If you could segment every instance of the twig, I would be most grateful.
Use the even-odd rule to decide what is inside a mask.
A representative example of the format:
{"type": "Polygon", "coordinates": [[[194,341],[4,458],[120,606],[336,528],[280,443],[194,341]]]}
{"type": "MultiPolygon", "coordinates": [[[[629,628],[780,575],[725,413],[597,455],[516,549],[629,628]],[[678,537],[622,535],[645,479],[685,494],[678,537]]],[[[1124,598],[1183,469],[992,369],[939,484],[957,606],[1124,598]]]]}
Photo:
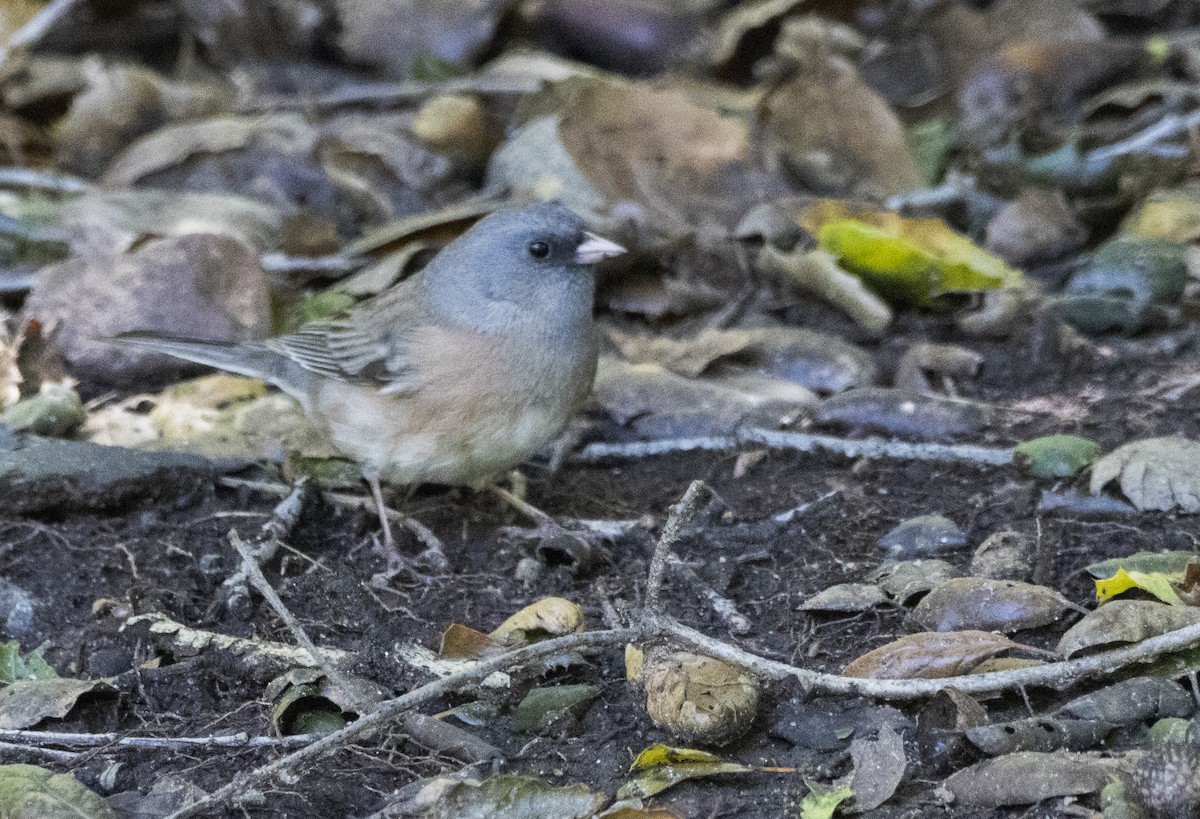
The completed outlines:
{"type": "MultiPolygon", "coordinates": [[[[1200,126],[1200,112],[1193,112],[1185,117],[1177,114],[1169,114],[1134,135],[1107,146],[1093,150],[1086,157],[1093,162],[1104,162],[1128,154],[1143,153],[1163,141],[1185,133],[1193,128],[1200,126]]],[[[1182,157],[1187,155],[1187,148],[1181,145],[1182,157]]]]}
{"type": "Polygon", "coordinates": [[[319,257],[298,257],[276,252],[261,254],[260,263],[265,272],[281,274],[310,273],[319,273],[329,275],[344,275],[363,267],[369,260],[353,257],[338,253],[319,257]]]}
{"type": "MultiPolygon", "coordinates": [[[[249,550],[255,568],[272,560],[282,546],[283,541],[295,526],[303,507],[303,499],[308,483],[308,478],[303,476],[297,479],[290,492],[272,511],[271,517],[262,525],[249,550]]],[[[249,589],[248,585],[251,575],[248,563],[244,561],[239,568],[223,582],[217,596],[231,612],[249,613],[241,610],[249,607],[249,589]]],[[[237,549],[240,540],[233,544],[237,549]]]]}
{"type": "Polygon", "coordinates": [[[1078,659],[1016,669],[935,679],[863,679],[816,672],[764,658],[710,637],[670,619],[660,618],[656,624],[660,637],[677,642],[705,654],[743,667],[761,676],[774,679],[795,678],[804,688],[817,693],[856,696],[899,701],[929,697],[948,687],[974,694],[990,694],[1013,690],[1022,686],[1040,686],[1060,689],[1087,677],[1111,674],[1126,666],[1147,662],[1165,654],[1191,648],[1200,643],[1200,623],[1144,640],[1139,643],[1078,659]]]}
{"type": "Polygon", "coordinates": [[[159,750],[184,750],[240,748],[286,748],[304,746],[318,738],[320,734],[309,734],[284,737],[251,736],[243,732],[227,735],[218,735],[203,737],[172,737],[126,736],[116,733],[78,733],[9,729],[0,729],[0,739],[15,743],[10,747],[35,748],[44,745],[57,745],[71,747],[95,747],[99,746],[159,750]]]}
{"type": "Polygon", "coordinates": [[[223,805],[229,800],[264,781],[321,758],[370,733],[383,728],[396,717],[415,708],[479,682],[494,672],[507,670],[548,656],[627,643],[639,637],[640,629],[631,628],[573,634],[540,642],[511,651],[480,663],[472,668],[426,684],[409,693],[382,703],[369,713],[345,727],[263,766],[235,776],[233,781],[202,799],[169,815],[168,819],[183,819],[223,805]]]}
{"type": "Polygon", "coordinates": [[[851,439],[828,435],[776,431],[760,428],[746,428],[731,436],[698,437],[617,444],[593,443],[584,448],[576,458],[582,461],[594,461],[614,457],[639,457],[697,450],[728,450],[746,442],[802,452],[827,451],[853,458],[865,457],[944,462],[963,462],[985,466],[1002,466],[1012,463],[1012,449],[963,444],[916,443],[886,440],[878,437],[851,439]]]}
{"type": "MultiPolygon", "coordinates": [[[[384,507],[389,519],[401,525],[415,536],[426,549],[417,559],[436,564],[446,562],[444,546],[434,533],[418,521],[393,509],[384,507]]],[[[285,484],[267,481],[256,481],[227,477],[218,478],[217,484],[230,488],[243,488],[283,497],[290,491],[285,484]]],[[[362,509],[371,512],[377,511],[370,497],[336,492],[325,492],[322,496],[332,503],[345,508],[362,509]]]]}
{"type": "Polygon", "coordinates": [[[683,528],[695,515],[701,493],[705,488],[703,481],[695,480],[690,485],[679,502],[672,508],[654,551],[648,572],[646,595],[646,609],[651,616],[660,615],[662,611],[661,592],[666,566],[673,549],[679,540],[683,528]]]}
{"type": "Polygon", "coordinates": [[[695,593],[707,602],[733,635],[738,636],[745,635],[751,631],[752,625],[749,619],[739,612],[734,602],[716,591],[711,585],[706,582],[686,563],[672,554],[668,559],[668,563],[692,589],[695,593]]]}
{"type": "Polygon", "coordinates": [[[327,111],[350,106],[372,105],[385,107],[418,100],[431,95],[463,92],[485,94],[527,94],[538,90],[541,82],[535,78],[508,76],[480,76],[434,83],[413,81],[363,83],[310,98],[284,97],[270,97],[256,101],[252,106],[247,106],[246,112],[285,110],[302,106],[307,110],[327,111]]]}
{"type": "MultiPolygon", "coordinates": [[[[0,167],[0,186],[11,187],[24,187],[57,193],[72,194],[84,193],[92,187],[90,183],[83,179],[62,173],[15,166],[0,167]]],[[[4,59],[0,50],[0,62],[4,59]]]]}
{"type": "Polygon", "coordinates": [[[314,664],[320,668],[323,674],[345,692],[352,692],[358,690],[334,664],[326,661],[324,654],[318,650],[299,622],[284,604],[263,574],[254,557],[239,536],[236,531],[231,529],[228,536],[231,544],[242,558],[244,568],[250,581],[292,633],[293,637],[308,654],[314,664]]]}
{"type": "Polygon", "coordinates": [[[40,757],[49,761],[70,763],[78,760],[83,754],[73,752],[7,742],[0,742],[0,755],[8,752],[30,756],[40,757]]]}
{"type": "MultiPolygon", "coordinates": [[[[239,658],[251,668],[260,668],[273,675],[297,666],[313,667],[307,652],[294,646],[271,641],[233,637],[215,632],[189,627],[162,614],[149,613],[131,616],[122,623],[121,630],[144,625],[152,637],[164,642],[178,651],[194,654],[210,649],[226,652],[239,658]]],[[[338,649],[325,648],[319,650],[325,663],[339,663],[352,657],[354,653],[338,649]]]]}

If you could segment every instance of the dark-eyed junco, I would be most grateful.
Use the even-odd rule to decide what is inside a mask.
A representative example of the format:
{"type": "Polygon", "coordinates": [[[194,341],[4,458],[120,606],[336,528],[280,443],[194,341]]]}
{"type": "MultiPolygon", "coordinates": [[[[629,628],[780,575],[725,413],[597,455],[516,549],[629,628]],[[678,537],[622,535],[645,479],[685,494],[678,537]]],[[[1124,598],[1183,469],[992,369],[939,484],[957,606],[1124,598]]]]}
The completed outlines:
{"type": "MultiPolygon", "coordinates": [[[[340,451],[360,462],[382,513],[379,479],[396,484],[434,483],[480,487],[521,462],[556,438],[591,389],[597,357],[592,314],[596,262],[624,252],[621,246],[584,230],[583,220],[562,205],[545,203],[493,212],[445,248],[418,273],[343,315],[306,324],[291,334],[254,342],[225,343],[126,333],[119,340],[173,356],[268,381],[298,400],[340,451]]],[[[384,517],[385,537],[391,547],[391,537],[384,517]]]]}

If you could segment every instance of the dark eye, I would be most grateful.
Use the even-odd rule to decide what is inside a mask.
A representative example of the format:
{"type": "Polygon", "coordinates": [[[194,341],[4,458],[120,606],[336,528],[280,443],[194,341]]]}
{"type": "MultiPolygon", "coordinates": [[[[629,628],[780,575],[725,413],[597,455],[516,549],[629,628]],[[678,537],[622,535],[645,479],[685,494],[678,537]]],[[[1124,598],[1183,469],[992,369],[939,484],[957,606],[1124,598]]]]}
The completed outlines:
{"type": "Polygon", "coordinates": [[[536,259],[545,259],[550,253],[551,249],[548,243],[541,241],[533,241],[528,246],[528,250],[531,256],[536,259]]]}

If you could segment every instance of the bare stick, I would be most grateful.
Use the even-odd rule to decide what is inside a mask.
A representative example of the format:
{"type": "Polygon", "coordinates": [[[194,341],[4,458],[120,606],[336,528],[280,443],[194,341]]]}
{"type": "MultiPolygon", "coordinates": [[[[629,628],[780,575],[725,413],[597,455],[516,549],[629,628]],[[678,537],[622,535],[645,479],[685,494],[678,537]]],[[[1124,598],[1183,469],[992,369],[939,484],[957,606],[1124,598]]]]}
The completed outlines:
{"type": "Polygon", "coordinates": [[[312,660],[330,680],[337,684],[343,691],[350,692],[357,690],[335,664],[328,662],[325,655],[318,650],[294,615],[289,611],[265,577],[254,558],[235,530],[230,530],[229,535],[230,542],[242,558],[244,568],[250,581],[288,628],[296,641],[309,655],[312,660]]]}
{"type": "MultiPolygon", "coordinates": [[[[215,632],[189,627],[162,614],[148,613],[129,617],[121,626],[122,631],[128,628],[144,626],[152,639],[169,646],[177,651],[185,650],[192,655],[209,649],[226,652],[235,656],[249,667],[273,675],[297,666],[310,666],[312,662],[307,652],[291,645],[271,641],[233,637],[215,632]]],[[[354,656],[352,652],[328,648],[319,650],[324,663],[336,663],[354,656]]]]}
{"type": "Polygon", "coordinates": [[[699,480],[694,480],[690,485],[679,502],[673,506],[653,554],[648,573],[646,596],[646,609],[652,615],[660,615],[662,610],[661,592],[666,566],[673,549],[679,540],[683,527],[695,516],[701,492],[705,489],[705,484],[699,480]]]}
{"type": "MultiPolygon", "coordinates": [[[[248,582],[250,578],[249,564],[253,563],[255,568],[273,559],[296,524],[303,507],[303,499],[308,483],[307,477],[301,476],[295,483],[288,494],[273,510],[271,516],[262,526],[249,551],[251,559],[248,563],[244,561],[241,567],[223,582],[218,597],[230,611],[236,611],[248,605],[249,597],[248,582]]],[[[237,549],[240,540],[233,544],[237,549]]]]}
{"type": "Polygon", "coordinates": [[[837,436],[776,431],[760,428],[742,429],[736,436],[713,436],[615,444],[591,443],[579,453],[576,459],[587,462],[616,457],[633,458],[700,450],[729,450],[746,443],[762,444],[775,448],[804,452],[827,451],[853,458],[866,457],[943,462],[962,462],[985,466],[1002,466],[1012,462],[1012,449],[964,444],[913,443],[879,438],[850,439],[837,436]]]}
{"type": "Polygon", "coordinates": [[[761,676],[774,679],[794,678],[810,691],[826,694],[839,694],[889,700],[909,700],[930,697],[949,686],[971,694],[999,693],[1033,685],[1060,689],[1084,678],[1111,674],[1123,667],[1152,660],[1164,654],[1183,650],[1200,644],[1200,623],[1144,640],[1139,643],[1078,659],[1016,669],[935,679],[876,679],[854,678],[816,672],[758,656],[708,636],[672,620],[661,618],[654,625],[662,637],[708,655],[743,667],[761,676]]]}
{"type": "Polygon", "coordinates": [[[194,751],[209,748],[216,749],[239,748],[287,748],[307,745],[321,735],[315,734],[297,735],[285,737],[250,736],[243,732],[233,734],[202,737],[174,737],[126,736],[116,733],[78,733],[9,729],[0,729],[0,739],[14,744],[10,747],[32,748],[47,745],[55,745],[71,747],[113,747],[158,750],[181,750],[194,751]]]}
{"type": "Polygon", "coordinates": [[[0,186],[23,187],[41,190],[53,193],[71,194],[84,193],[92,187],[90,183],[83,179],[58,172],[13,166],[0,167],[0,186]]]}
{"type": "Polygon", "coordinates": [[[738,610],[734,602],[716,591],[711,585],[706,582],[686,563],[672,554],[668,559],[668,563],[692,589],[695,593],[708,603],[733,635],[740,636],[748,633],[753,628],[750,620],[738,610]]]}
{"type": "Polygon", "coordinates": [[[495,672],[508,670],[535,660],[564,653],[624,644],[639,637],[640,630],[631,628],[579,633],[551,639],[520,648],[479,663],[472,668],[426,684],[409,693],[380,704],[372,711],[344,728],[329,734],[305,747],[287,754],[268,764],[236,776],[233,781],[202,799],[171,814],[167,819],[183,819],[224,805],[226,801],[269,779],[321,758],[370,733],[383,728],[399,715],[480,681],[495,672]]]}
{"type": "Polygon", "coordinates": [[[35,756],[52,762],[69,763],[77,761],[83,754],[80,753],[41,747],[34,745],[28,745],[5,742],[0,742],[0,754],[9,753],[22,754],[27,756],[35,756]]]}

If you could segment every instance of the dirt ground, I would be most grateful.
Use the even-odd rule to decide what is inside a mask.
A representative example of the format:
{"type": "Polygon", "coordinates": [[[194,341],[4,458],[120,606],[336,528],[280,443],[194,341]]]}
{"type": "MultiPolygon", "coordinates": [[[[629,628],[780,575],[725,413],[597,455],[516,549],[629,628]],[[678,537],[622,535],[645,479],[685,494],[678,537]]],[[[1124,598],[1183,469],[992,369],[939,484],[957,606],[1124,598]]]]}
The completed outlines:
{"type": "MultiPolygon", "coordinates": [[[[357,653],[355,672],[397,693],[427,680],[394,660],[396,646],[414,642],[436,649],[441,631],[454,622],[490,631],[517,608],[549,594],[582,604],[592,625],[600,625],[602,598],[640,601],[651,545],[669,507],[697,477],[715,492],[677,552],[750,618],[754,629],[737,643],[761,655],[836,673],[856,655],[909,631],[899,608],[850,617],[811,616],[797,609],[806,597],[835,583],[863,580],[884,558],[876,540],[905,517],[946,513],[967,532],[968,544],[945,558],[965,568],[972,550],[991,532],[1015,528],[1038,538],[1040,579],[1083,605],[1094,593],[1081,567],[1099,559],[1146,549],[1197,549],[1197,519],[1156,513],[1087,519],[1037,511],[1040,492],[1056,485],[1022,476],[1017,470],[770,452],[739,479],[732,475],[737,452],[684,454],[595,464],[568,463],[553,477],[540,464],[527,467],[530,500],[555,515],[607,519],[646,518],[654,524],[610,545],[608,559],[584,576],[552,561],[531,585],[515,579],[515,568],[535,547],[501,531],[516,520],[490,496],[425,488],[401,504],[447,543],[452,569],[429,584],[396,580],[395,596],[384,602],[363,585],[383,564],[370,547],[374,518],[312,500],[288,542],[296,550],[268,569],[268,577],[316,643],[357,653]],[[840,490],[767,539],[753,523],[833,491],[840,490]]],[[[238,561],[226,535],[231,528],[251,539],[276,500],[247,490],[216,489],[194,506],[141,506],[102,516],[71,513],[38,520],[0,516],[0,572],[35,597],[35,636],[27,646],[44,645],[46,659],[65,676],[114,676],[118,695],[86,697],[54,730],[194,736],[240,731],[267,734],[272,710],[261,680],[218,651],[195,657],[163,655],[141,635],[116,631],[112,607],[161,612],[181,622],[232,635],[292,641],[274,613],[258,599],[248,620],[210,611],[215,591],[238,561]]],[[[1196,337],[1189,331],[1135,339],[1105,338],[1071,355],[1037,359],[1030,338],[967,344],[987,356],[980,378],[959,385],[964,394],[1009,408],[1025,399],[1042,398],[1047,412],[1002,412],[985,435],[992,444],[1009,444],[1041,434],[1069,432],[1092,437],[1108,449],[1137,437],[1174,434],[1200,438],[1200,389],[1171,402],[1154,396],[1154,387],[1170,376],[1195,371],[1196,337]],[[1053,412],[1078,406],[1074,422],[1053,412]]],[[[596,683],[602,692],[578,722],[545,737],[516,733],[505,716],[487,728],[470,729],[508,755],[504,769],[615,792],[637,751],[664,738],[626,686],[621,652],[612,650],[585,665],[549,674],[548,681],[596,683]]],[[[747,764],[797,767],[797,774],[759,773],[685,783],[652,800],[687,817],[771,817],[794,815],[808,778],[826,782],[850,768],[846,750],[806,750],[772,733],[780,717],[824,709],[842,713],[867,703],[807,702],[793,686],[770,685],[753,730],[722,754],[747,764]]],[[[427,775],[457,770],[461,763],[432,756],[399,733],[342,752],[233,815],[308,817],[356,816],[378,810],[392,791],[427,775]]],[[[209,791],[279,752],[215,749],[182,753],[99,748],[68,769],[102,795],[146,786],[176,773],[209,791]]],[[[948,773],[978,759],[977,752],[958,748],[933,757],[910,741],[910,773],[896,796],[869,816],[1062,816],[1069,810],[1062,801],[1009,813],[955,809],[937,801],[935,786],[948,773]]],[[[715,614],[676,578],[668,578],[669,610],[686,623],[718,637],[730,638],[715,614]]],[[[905,333],[889,346],[946,335],[936,320],[910,316],[905,333]]],[[[1015,696],[986,702],[991,719],[1024,715],[1026,705],[1015,696]]],[[[1013,637],[1020,642],[1051,647],[1068,623],[1013,637]]],[[[1039,711],[1073,693],[1031,689],[1029,703],[1039,711]]],[[[899,706],[907,717],[918,717],[920,704],[899,706]]],[[[1114,747],[1139,738],[1117,735],[1114,747]]]]}

